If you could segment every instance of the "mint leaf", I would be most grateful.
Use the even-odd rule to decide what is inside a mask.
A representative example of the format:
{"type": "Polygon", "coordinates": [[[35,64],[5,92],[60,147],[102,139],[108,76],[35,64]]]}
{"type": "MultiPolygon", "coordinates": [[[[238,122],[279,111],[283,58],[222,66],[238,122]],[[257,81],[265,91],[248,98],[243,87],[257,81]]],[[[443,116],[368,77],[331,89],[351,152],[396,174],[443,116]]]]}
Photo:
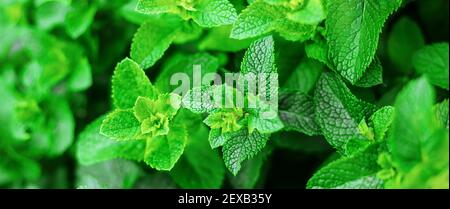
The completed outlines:
{"type": "Polygon", "coordinates": [[[375,108],[372,104],[362,101],[355,97],[345,85],[344,82],[335,75],[331,73],[323,73],[317,84],[314,96],[314,103],[316,115],[316,120],[323,134],[329,143],[340,151],[348,152],[346,149],[347,144],[352,141],[361,142],[370,142],[359,131],[358,126],[361,120],[371,115],[375,108]]]}
{"type": "Polygon", "coordinates": [[[405,16],[396,21],[392,27],[392,29],[388,36],[387,45],[387,53],[390,59],[398,70],[405,72],[411,71],[412,69],[413,58],[414,53],[425,45],[424,37],[421,31],[419,26],[412,20],[408,17],[405,16]]]}
{"type": "Polygon", "coordinates": [[[267,146],[260,152],[254,157],[242,163],[242,168],[239,173],[235,176],[229,175],[230,182],[234,188],[239,189],[250,189],[255,188],[262,178],[264,173],[265,164],[268,158],[272,151],[271,147],[267,146]]]}
{"type": "Polygon", "coordinates": [[[421,145],[421,160],[408,170],[404,170],[400,167],[397,166],[404,162],[400,161],[396,161],[395,158],[393,163],[396,171],[398,171],[395,176],[389,179],[386,183],[386,188],[405,189],[428,188],[448,188],[449,183],[448,174],[449,157],[448,156],[449,138],[448,131],[442,127],[438,129],[424,141],[421,145]]]}
{"type": "Polygon", "coordinates": [[[129,110],[116,110],[108,115],[103,122],[100,129],[100,133],[110,138],[118,140],[129,140],[137,138],[141,133],[140,126],[139,122],[134,115],[133,111],[129,110]]]}
{"type": "Polygon", "coordinates": [[[362,77],[354,84],[355,86],[364,87],[366,88],[381,84],[383,83],[382,72],[382,67],[380,62],[378,58],[376,57],[375,57],[372,62],[364,73],[362,77]]]}
{"type": "Polygon", "coordinates": [[[166,115],[170,120],[175,116],[180,106],[180,100],[179,96],[175,94],[170,93],[168,94],[162,94],[158,95],[156,101],[146,97],[138,97],[135,104],[133,108],[134,113],[137,119],[141,122],[153,115],[162,114],[166,115]]]}
{"type": "Polygon", "coordinates": [[[327,2],[328,15],[326,20],[327,36],[327,41],[329,45],[329,56],[336,67],[336,70],[345,78],[354,84],[361,78],[365,71],[372,61],[376,51],[380,32],[388,16],[396,10],[400,5],[401,1],[397,0],[332,0],[327,2]]]}
{"type": "Polygon", "coordinates": [[[152,14],[171,13],[176,13],[177,11],[177,0],[139,0],[136,6],[136,11],[147,14],[152,14]]]}
{"type": "Polygon", "coordinates": [[[351,156],[341,158],[328,164],[315,173],[307,183],[307,188],[318,189],[329,189],[333,188],[338,189],[377,189],[383,188],[384,182],[376,176],[377,172],[382,169],[377,163],[378,154],[380,149],[378,144],[374,144],[359,152],[351,156]]]}
{"type": "Polygon", "coordinates": [[[116,66],[112,80],[112,95],[114,102],[114,104],[117,108],[124,109],[132,108],[134,105],[136,100],[139,96],[143,96],[151,98],[156,98],[156,92],[144,72],[137,63],[130,59],[127,58],[122,61],[116,66]]]}
{"type": "Polygon", "coordinates": [[[208,115],[208,116],[203,122],[207,125],[213,129],[217,129],[221,130],[222,133],[238,131],[242,126],[238,124],[238,120],[240,120],[243,116],[243,110],[239,108],[223,108],[214,111],[208,115]]]}
{"type": "Polygon", "coordinates": [[[274,42],[272,36],[267,36],[253,42],[248,49],[245,54],[243,60],[241,64],[241,73],[247,73],[251,72],[256,74],[259,73],[267,73],[276,72],[274,52],[274,42]]]}
{"type": "MultiPolygon", "coordinates": [[[[366,88],[381,84],[383,83],[382,72],[382,68],[379,58],[375,57],[362,76],[359,80],[354,83],[355,86],[362,87],[366,88]]],[[[324,64],[329,68],[336,71],[336,68],[329,59],[328,54],[329,48],[325,41],[321,39],[314,41],[316,42],[305,44],[305,50],[308,57],[319,61],[324,64]]]]}
{"type": "Polygon", "coordinates": [[[278,16],[279,10],[278,12],[277,8],[266,4],[261,1],[256,1],[250,5],[239,14],[238,18],[234,24],[231,33],[230,37],[236,39],[244,39],[257,36],[263,34],[267,33],[274,29],[276,25],[276,21],[274,21],[274,17],[278,16]]]}
{"type": "Polygon", "coordinates": [[[214,149],[224,145],[225,142],[227,138],[226,137],[222,135],[222,133],[220,129],[214,129],[212,128],[209,133],[209,137],[208,138],[210,145],[211,148],[214,149]]]}
{"type": "Polygon", "coordinates": [[[270,134],[276,132],[280,130],[285,126],[278,116],[278,113],[273,109],[269,108],[263,108],[265,109],[254,111],[253,111],[249,114],[248,121],[248,128],[251,132],[255,129],[264,134],[270,134]],[[277,116],[268,118],[264,118],[262,115],[262,112],[272,115],[277,115],[277,116]]]}
{"type": "Polygon", "coordinates": [[[182,101],[183,107],[184,107],[195,113],[199,114],[200,113],[207,113],[212,112],[212,111],[217,109],[216,106],[217,108],[215,101],[208,98],[208,95],[213,95],[214,91],[213,87],[209,86],[204,86],[200,87],[195,87],[187,92],[183,98],[182,97],[182,101]],[[204,93],[202,95],[198,96],[196,92],[204,93]]]}
{"type": "Polygon", "coordinates": [[[154,65],[156,61],[160,59],[176,37],[181,27],[181,19],[177,18],[173,18],[166,22],[164,21],[150,20],[141,25],[141,26],[135,34],[132,42],[130,55],[132,59],[139,63],[142,68],[146,69],[154,65]]]}
{"type": "Polygon", "coordinates": [[[307,42],[305,45],[305,51],[308,58],[314,59],[321,62],[321,63],[326,65],[329,69],[334,69],[333,64],[329,61],[328,56],[328,46],[325,40],[320,39],[310,43],[307,42]]]}
{"type": "Polygon", "coordinates": [[[227,52],[236,52],[245,49],[255,40],[251,39],[238,40],[230,38],[229,35],[231,31],[232,26],[222,26],[220,27],[216,27],[211,29],[205,38],[204,37],[198,46],[200,50],[211,50],[227,52]]]}
{"type": "Polygon", "coordinates": [[[236,20],[237,16],[236,11],[231,3],[227,0],[207,0],[185,1],[181,1],[171,0],[167,1],[161,0],[139,0],[137,5],[136,10],[145,14],[154,14],[169,13],[176,14],[182,17],[187,20],[191,18],[198,24],[203,27],[216,27],[216,26],[232,24],[236,20]]]}
{"type": "Polygon", "coordinates": [[[310,96],[299,92],[281,92],[279,96],[279,112],[281,120],[282,120],[286,130],[293,130],[304,133],[311,136],[320,134],[320,128],[317,124],[315,120],[315,110],[313,100],[310,96]]]}
{"type": "Polygon", "coordinates": [[[201,120],[197,120],[198,124],[188,129],[189,135],[188,141],[183,155],[177,163],[170,173],[175,182],[183,188],[193,188],[212,189],[221,187],[225,176],[225,168],[217,150],[211,150],[206,139],[208,136],[208,130],[201,122],[201,120]],[[185,174],[189,172],[189,176],[185,174]]]}
{"type": "Polygon", "coordinates": [[[432,87],[425,78],[420,78],[409,83],[399,94],[395,102],[395,109],[393,122],[389,137],[387,141],[392,154],[393,158],[397,163],[398,168],[402,171],[410,171],[414,165],[422,161],[423,151],[423,147],[436,129],[439,127],[435,119],[433,109],[433,105],[435,97],[434,92],[432,87]]]}
{"type": "Polygon", "coordinates": [[[234,23],[237,18],[237,14],[232,4],[227,0],[196,0],[194,8],[196,9],[191,14],[194,21],[203,27],[214,27],[222,25],[228,25],[234,23]]]}
{"type": "Polygon", "coordinates": [[[306,2],[306,3],[300,11],[291,13],[292,14],[288,14],[287,18],[294,21],[302,24],[313,25],[318,24],[326,18],[326,15],[324,5],[323,5],[321,0],[310,0],[306,2]]]}
{"type": "MultiPolygon", "coordinates": [[[[139,97],[136,101],[135,107],[133,109],[135,117],[139,120],[140,124],[141,132],[143,134],[151,134],[151,136],[164,135],[168,133],[169,129],[169,117],[162,112],[157,111],[161,105],[154,101],[148,98],[143,97],[139,97]]],[[[173,111],[176,112],[176,110],[173,111]]]]}
{"type": "Polygon", "coordinates": [[[246,129],[241,129],[240,131],[234,132],[230,132],[226,137],[228,138],[222,148],[223,154],[223,158],[225,162],[226,167],[230,170],[233,175],[236,175],[241,168],[241,164],[244,160],[249,159],[255,156],[258,152],[264,148],[269,137],[267,134],[262,134],[255,130],[250,134],[246,129]]]}
{"type": "MultiPolygon", "coordinates": [[[[201,66],[201,78],[208,73],[212,73],[217,72],[219,66],[219,62],[217,58],[207,53],[197,53],[191,55],[181,54],[177,54],[172,57],[164,63],[161,73],[157,76],[156,80],[155,85],[160,91],[165,92],[170,92],[176,88],[176,85],[171,85],[170,80],[173,75],[177,73],[184,73],[187,75],[191,82],[193,82],[194,77],[193,73],[195,64],[201,66]]],[[[193,84],[188,87],[190,88],[193,84]]]]}
{"type": "Polygon", "coordinates": [[[175,122],[170,125],[168,135],[161,135],[154,137],[150,137],[146,139],[147,143],[146,144],[144,155],[144,162],[153,168],[157,170],[171,170],[180,157],[183,153],[186,144],[187,138],[187,133],[184,125],[179,124],[175,122]]]}
{"type": "Polygon", "coordinates": [[[243,39],[255,37],[274,31],[278,32],[283,38],[293,41],[304,41],[312,38],[316,28],[316,25],[323,19],[320,14],[313,14],[317,17],[312,17],[312,19],[307,20],[304,16],[308,13],[314,12],[315,13],[321,13],[316,9],[310,8],[317,6],[318,1],[308,1],[307,6],[303,8],[298,2],[290,3],[284,2],[272,3],[261,0],[253,2],[241,12],[233,26],[230,37],[237,39],[243,39]]]}
{"type": "Polygon", "coordinates": [[[301,42],[306,41],[312,38],[316,30],[316,26],[314,25],[309,25],[303,24],[286,19],[282,19],[277,22],[278,23],[276,31],[285,39],[289,41],[297,41],[301,42]]]}
{"type": "Polygon", "coordinates": [[[100,128],[106,116],[101,116],[86,127],[80,134],[77,141],[76,148],[76,157],[78,162],[83,165],[89,165],[100,162],[113,159],[121,158],[125,159],[142,161],[145,147],[145,141],[141,140],[121,141],[113,140],[101,134],[100,133],[100,128]]]}
{"type": "Polygon", "coordinates": [[[435,85],[448,90],[449,88],[449,52],[449,47],[448,43],[437,43],[425,47],[416,52],[413,57],[413,64],[416,71],[427,76],[430,82],[435,85]]]}
{"type": "Polygon", "coordinates": [[[376,141],[380,141],[384,139],[393,121],[394,112],[394,108],[390,106],[385,106],[376,111],[370,118],[370,122],[372,123],[374,135],[375,135],[375,139],[376,141]]]}

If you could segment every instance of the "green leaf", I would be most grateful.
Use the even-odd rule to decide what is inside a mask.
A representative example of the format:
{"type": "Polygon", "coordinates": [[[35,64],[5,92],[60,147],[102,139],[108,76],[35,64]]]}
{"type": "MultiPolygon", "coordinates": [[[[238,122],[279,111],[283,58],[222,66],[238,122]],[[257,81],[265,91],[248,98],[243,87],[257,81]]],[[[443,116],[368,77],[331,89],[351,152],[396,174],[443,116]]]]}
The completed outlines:
{"type": "Polygon", "coordinates": [[[144,136],[141,137],[152,137],[160,135],[166,135],[169,131],[169,121],[175,116],[177,112],[180,107],[180,98],[178,95],[170,93],[171,94],[160,94],[157,100],[153,100],[146,97],[138,97],[135,104],[133,111],[136,118],[140,122],[141,132],[144,136]]]}
{"type": "Polygon", "coordinates": [[[318,24],[326,18],[326,14],[324,6],[321,0],[310,0],[306,2],[306,3],[300,11],[295,12],[288,14],[287,18],[296,22],[298,22],[302,24],[313,25],[318,24]]]}
{"type": "Polygon", "coordinates": [[[370,118],[370,121],[373,127],[373,129],[376,141],[380,141],[384,139],[393,121],[394,108],[390,106],[385,106],[376,111],[370,118]]]}
{"type": "Polygon", "coordinates": [[[211,150],[208,144],[207,138],[208,136],[208,129],[201,123],[201,120],[197,120],[198,124],[188,129],[189,136],[187,144],[183,155],[171,171],[170,174],[174,180],[181,188],[193,189],[216,189],[221,187],[225,174],[225,168],[223,163],[217,150],[211,150]]]}
{"type": "Polygon", "coordinates": [[[289,41],[296,41],[301,42],[306,41],[312,38],[314,34],[316,29],[316,25],[307,25],[285,19],[282,19],[277,21],[277,25],[276,30],[283,38],[289,41]]]}
{"type": "Polygon", "coordinates": [[[313,99],[309,96],[305,94],[298,92],[280,92],[279,99],[279,112],[281,120],[282,120],[286,130],[293,130],[304,133],[311,136],[320,134],[320,128],[315,120],[315,111],[313,99]]]}
{"type": "Polygon", "coordinates": [[[227,52],[236,52],[247,48],[255,39],[250,39],[238,40],[230,38],[229,35],[231,31],[231,26],[222,26],[220,27],[216,27],[211,29],[205,38],[204,37],[198,46],[199,50],[211,50],[227,52]]]}
{"type": "Polygon", "coordinates": [[[222,133],[238,131],[242,126],[238,124],[238,121],[242,118],[244,113],[242,109],[238,108],[223,108],[215,111],[209,114],[208,116],[203,122],[207,125],[213,129],[217,129],[221,130],[222,133]]]}
{"type": "Polygon", "coordinates": [[[152,14],[171,13],[176,13],[177,11],[177,0],[139,0],[136,6],[136,11],[146,14],[152,14]]]}
{"type": "Polygon", "coordinates": [[[305,51],[308,58],[314,59],[321,62],[321,63],[325,64],[328,68],[333,69],[334,69],[333,64],[332,65],[328,58],[328,46],[325,40],[319,39],[314,42],[310,43],[307,42],[305,45],[305,51]]]}
{"type": "Polygon", "coordinates": [[[384,182],[376,176],[377,172],[382,169],[377,163],[378,154],[380,149],[378,144],[374,144],[359,152],[351,156],[341,158],[328,164],[315,173],[307,183],[307,188],[312,189],[332,189],[330,188],[339,189],[382,189],[384,182]]]}
{"type": "Polygon", "coordinates": [[[396,170],[398,171],[395,177],[390,179],[386,183],[386,188],[404,189],[433,188],[444,188],[448,189],[449,185],[448,171],[449,171],[449,134],[447,129],[440,127],[439,129],[435,129],[434,133],[420,144],[421,148],[421,160],[415,164],[408,170],[403,170],[397,166],[403,162],[395,161],[394,164],[396,170]]]}
{"type": "Polygon", "coordinates": [[[389,137],[387,141],[394,160],[401,171],[410,171],[414,165],[422,161],[423,152],[422,154],[423,145],[439,126],[434,116],[433,105],[435,97],[433,88],[424,77],[419,79],[411,81],[399,94],[395,102],[395,108],[394,117],[389,137]]]}
{"type": "MultiPolygon", "coordinates": [[[[198,97],[196,97],[196,93],[197,89],[206,89],[209,91],[204,93],[207,94],[210,92],[210,88],[200,88],[196,87],[192,89],[194,90],[189,90],[183,98],[182,101],[183,107],[188,109],[194,113],[200,114],[201,113],[205,113],[212,112],[216,107],[214,103],[210,100],[204,100],[202,96],[198,97]]],[[[203,90],[199,90],[200,92],[203,90]]]]}
{"type": "MultiPolygon", "coordinates": [[[[164,63],[162,70],[158,76],[155,83],[155,87],[164,92],[170,92],[179,86],[171,85],[170,81],[173,75],[177,73],[185,73],[191,81],[189,82],[194,82],[194,65],[199,65],[201,68],[200,80],[208,73],[216,73],[219,67],[219,62],[217,58],[207,53],[196,53],[191,55],[177,54],[172,57],[164,63]]],[[[187,87],[189,88],[194,85],[191,84],[187,87]]]]}
{"type": "Polygon", "coordinates": [[[434,107],[435,114],[438,120],[441,122],[442,126],[447,128],[448,130],[449,128],[449,101],[450,100],[446,99],[440,103],[436,104],[434,107]]]}
{"type": "Polygon", "coordinates": [[[80,166],[77,170],[76,174],[77,178],[76,182],[77,188],[84,189],[128,189],[132,188],[138,177],[142,175],[142,170],[135,163],[125,160],[120,159],[116,160],[112,160],[108,161],[87,166],[80,166]]]}
{"type": "MultiPolygon", "coordinates": [[[[292,41],[304,41],[310,39],[314,34],[316,28],[316,24],[304,24],[307,22],[313,22],[320,21],[320,16],[315,20],[306,20],[304,17],[305,13],[311,12],[302,9],[312,9],[307,7],[300,8],[299,4],[295,5],[291,5],[295,8],[281,4],[271,4],[261,0],[253,2],[245,9],[241,13],[233,26],[230,37],[237,39],[244,39],[261,35],[274,31],[278,32],[285,39],[292,41]],[[292,13],[291,12],[296,9],[300,9],[300,11],[292,13]]],[[[309,0],[308,5],[309,6],[315,3],[309,0]]]]}
{"type": "MultiPolygon", "coordinates": [[[[383,83],[382,72],[382,67],[379,60],[376,56],[372,62],[362,76],[354,85],[360,87],[366,88],[381,84],[383,83]]],[[[336,68],[331,62],[328,57],[328,46],[324,40],[320,39],[315,41],[317,42],[306,44],[305,46],[305,50],[308,57],[319,61],[324,64],[329,68],[336,71],[336,68]]]]}
{"type": "Polygon", "coordinates": [[[414,53],[425,45],[425,41],[422,33],[418,25],[412,20],[408,17],[405,16],[396,21],[392,27],[392,29],[389,34],[387,42],[387,53],[390,59],[398,70],[405,72],[411,71],[413,66],[412,67],[413,60],[412,58],[414,53]]]}
{"type": "Polygon", "coordinates": [[[140,0],[137,5],[136,10],[139,12],[146,14],[156,14],[169,13],[176,14],[187,20],[191,18],[198,24],[203,27],[213,27],[232,24],[236,20],[237,16],[236,10],[235,10],[233,5],[227,0],[207,0],[185,1],[181,1],[171,0],[167,1],[163,0],[140,0]]]}
{"type": "Polygon", "coordinates": [[[209,133],[209,137],[208,138],[210,145],[211,148],[214,149],[224,145],[225,142],[227,138],[223,135],[220,129],[211,129],[209,133]]]}
{"type": "Polygon", "coordinates": [[[380,62],[378,58],[376,57],[375,57],[372,62],[364,73],[364,75],[353,85],[360,87],[362,87],[366,88],[382,84],[383,82],[382,71],[382,67],[380,62]]]}
{"type": "Polygon", "coordinates": [[[426,76],[432,84],[448,90],[449,88],[449,47],[448,43],[437,43],[425,47],[416,52],[413,57],[413,64],[416,71],[426,76]]]}
{"type": "Polygon", "coordinates": [[[241,73],[247,73],[251,72],[255,74],[264,73],[271,73],[276,72],[274,52],[274,42],[272,36],[267,36],[253,42],[248,49],[245,54],[243,60],[241,64],[241,73]]]}
{"type": "Polygon", "coordinates": [[[272,151],[271,147],[267,146],[260,152],[254,157],[242,163],[242,168],[239,173],[235,176],[230,176],[230,182],[233,188],[240,189],[250,189],[255,188],[262,178],[264,174],[264,166],[266,161],[272,151]]]}
{"type": "Polygon", "coordinates": [[[345,85],[344,82],[335,75],[331,73],[323,73],[317,84],[314,97],[314,103],[316,114],[316,121],[321,128],[323,134],[329,143],[340,151],[349,152],[346,149],[347,144],[352,141],[361,142],[370,142],[360,132],[358,126],[361,120],[369,116],[374,112],[375,108],[372,104],[362,101],[355,97],[345,85]]]}
{"type": "Polygon", "coordinates": [[[141,96],[152,98],[156,98],[156,93],[153,87],[144,72],[137,63],[130,59],[127,58],[122,61],[116,66],[112,80],[112,95],[114,102],[114,104],[117,108],[124,109],[132,108],[134,105],[138,97],[141,96]]]}
{"type": "Polygon", "coordinates": [[[285,126],[279,117],[278,114],[275,109],[264,108],[263,110],[259,109],[261,110],[254,111],[249,114],[248,121],[248,127],[249,131],[258,130],[260,133],[265,134],[270,134],[276,132],[280,130],[285,126]],[[263,113],[270,115],[275,115],[275,117],[270,117],[270,116],[266,118],[261,114],[265,114],[263,113]]]}
{"type": "Polygon", "coordinates": [[[153,115],[153,111],[152,111],[155,107],[156,106],[154,101],[148,98],[139,96],[136,100],[135,104],[133,108],[134,115],[138,121],[142,123],[144,120],[152,116],[153,115]]]}
{"type": "Polygon", "coordinates": [[[146,97],[138,97],[136,101],[134,108],[133,106],[134,113],[137,119],[141,122],[146,119],[154,115],[163,114],[171,120],[176,114],[180,106],[180,98],[178,95],[170,93],[171,94],[162,94],[158,95],[158,100],[153,100],[146,97]]]}
{"type": "Polygon", "coordinates": [[[102,124],[100,129],[100,133],[110,138],[118,140],[127,140],[136,139],[141,133],[140,126],[139,122],[134,115],[133,111],[129,110],[115,110],[115,111],[107,115],[102,124]]]}
{"type": "Polygon", "coordinates": [[[94,19],[95,15],[97,11],[97,6],[94,4],[89,5],[89,1],[83,1],[75,1],[71,6],[73,7],[69,11],[66,16],[65,23],[65,28],[68,34],[74,39],[75,39],[82,35],[89,27],[92,23],[94,19]]]}
{"type": "Polygon", "coordinates": [[[266,4],[261,1],[258,1],[251,4],[239,14],[238,18],[234,24],[231,33],[230,37],[236,39],[244,39],[257,36],[263,34],[267,33],[274,29],[276,25],[275,17],[279,15],[277,8],[266,4]]]}
{"type": "Polygon", "coordinates": [[[113,159],[121,158],[125,159],[142,161],[143,159],[145,147],[145,140],[119,141],[111,139],[101,134],[100,133],[100,128],[106,116],[102,116],[95,120],[90,124],[82,131],[78,137],[76,149],[76,157],[78,162],[83,165],[90,165],[96,163],[113,159]]]}
{"type": "Polygon", "coordinates": [[[269,138],[268,134],[262,134],[255,130],[250,134],[247,129],[241,129],[240,131],[228,133],[226,137],[228,138],[222,148],[223,153],[223,157],[226,167],[230,170],[233,175],[237,174],[241,168],[241,164],[244,160],[252,158],[261,150],[265,147],[266,143],[269,138]]]}
{"type": "Polygon", "coordinates": [[[181,27],[181,19],[177,18],[169,18],[165,21],[157,20],[150,20],[141,25],[141,26],[135,34],[132,42],[130,55],[132,59],[139,63],[142,68],[146,69],[152,66],[162,57],[164,53],[169,47],[176,37],[180,31],[181,27]]]}
{"type": "Polygon", "coordinates": [[[232,4],[227,0],[197,0],[194,7],[196,11],[192,11],[191,14],[194,21],[203,27],[214,27],[222,25],[228,25],[234,23],[237,18],[237,14],[232,4]]]}
{"type": "Polygon", "coordinates": [[[327,2],[328,15],[326,20],[327,36],[327,41],[329,45],[329,56],[336,67],[336,70],[345,78],[354,84],[362,77],[366,69],[371,63],[376,51],[380,32],[388,16],[400,6],[401,0],[331,0],[327,2]]]}
{"type": "Polygon", "coordinates": [[[187,132],[184,125],[173,123],[169,127],[170,129],[167,135],[161,135],[154,137],[147,138],[147,143],[145,148],[144,159],[145,163],[157,170],[171,170],[180,157],[183,153],[186,144],[187,138],[187,132]]]}

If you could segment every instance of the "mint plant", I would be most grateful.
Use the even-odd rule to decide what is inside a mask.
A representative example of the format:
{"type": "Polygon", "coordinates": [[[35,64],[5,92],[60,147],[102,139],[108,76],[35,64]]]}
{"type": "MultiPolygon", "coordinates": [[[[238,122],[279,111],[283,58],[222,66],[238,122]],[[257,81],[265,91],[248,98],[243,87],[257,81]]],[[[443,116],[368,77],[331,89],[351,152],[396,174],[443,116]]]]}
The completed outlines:
{"type": "Polygon", "coordinates": [[[19,0],[0,2],[0,188],[264,188],[353,189],[448,188],[449,91],[448,1],[360,0],[128,0],[115,1],[94,0],[19,0]]]}

